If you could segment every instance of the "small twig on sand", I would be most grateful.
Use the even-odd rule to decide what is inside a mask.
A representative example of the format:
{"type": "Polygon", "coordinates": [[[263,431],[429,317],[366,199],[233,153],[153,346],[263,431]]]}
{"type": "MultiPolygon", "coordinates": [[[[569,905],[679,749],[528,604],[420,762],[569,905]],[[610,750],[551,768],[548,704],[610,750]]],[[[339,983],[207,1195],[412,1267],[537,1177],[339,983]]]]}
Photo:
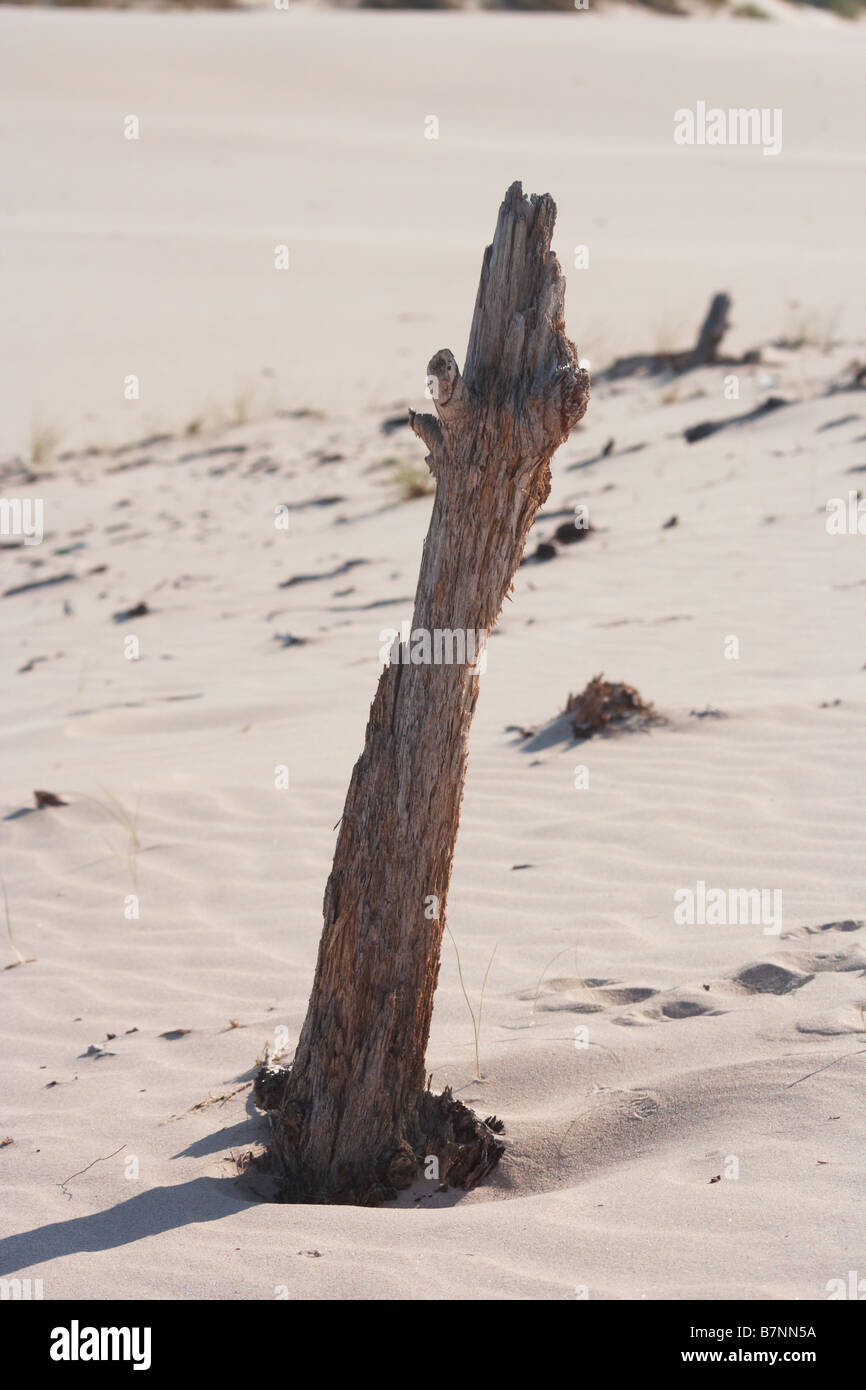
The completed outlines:
{"type": "Polygon", "coordinates": [[[10,944],[18,959],[3,968],[7,970],[12,969],[19,965],[35,962],[35,957],[24,958],[16,943],[12,932],[11,919],[5,882],[1,873],[0,876],[0,888],[2,892],[4,907],[7,932],[10,944]]]}
{"type": "Polygon", "coordinates": [[[17,963],[21,964],[25,963],[25,959],[15,943],[12,931],[7,892],[6,893],[5,881],[0,874],[0,887],[2,891],[4,906],[7,931],[10,944],[18,959],[17,963]]]}
{"type": "Polygon", "coordinates": [[[465,985],[459,951],[456,940],[446,923],[446,928],[454,946],[457,962],[458,973],[461,989],[470,1014],[473,1029],[476,1065],[476,1079],[481,1082],[483,1078],[481,1073],[479,1052],[481,1017],[483,1006],[484,991],[491,966],[497,949],[495,945],[486,969],[481,988],[479,1011],[477,1019],[468,995],[465,985]]]}
{"type": "Polygon", "coordinates": [[[72,1193],[67,1190],[67,1184],[72,1181],[75,1177],[79,1176],[86,1172],[97,1163],[107,1160],[115,1156],[119,1153],[126,1147],[126,1142],[111,1154],[95,1159],[83,1169],[71,1175],[61,1182],[55,1185],[60,1187],[64,1194],[68,1199],[72,1199],[72,1193]]]}
{"type": "Polygon", "coordinates": [[[548,961],[539,977],[536,987],[533,999],[532,1012],[532,1024],[536,1022],[537,1005],[543,980],[547,971],[554,962],[569,951],[574,950],[575,956],[575,969],[576,973],[578,969],[577,952],[577,945],[573,946],[567,946],[558,952],[548,961]]]}
{"type": "Polygon", "coordinates": [[[198,1102],[186,1111],[169,1117],[169,1121],[177,1120],[185,1116],[208,1108],[212,1105],[219,1103],[223,1104],[241,1092],[253,1086],[253,1081],[248,1081],[228,1092],[221,1095],[209,1097],[202,1101],[198,1102]]]}
{"type": "Polygon", "coordinates": [[[583,1111],[571,1121],[559,1142],[557,1147],[559,1157],[563,1158],[563,1146],[571,1131],[578,1122],[589,1112],[587,1110],[583,1111]]]}
{"type": "Polygon", "coordinates": [[[866,1052],[866,1047],[850,1053],[846,1053],[841,1056],[834,1059],[823,1066],[789,1084],[784,1089],[789,1089],[800,1082],[820,1073],[844,1060],[848,1057],[859,1055],[866,1052]]]}

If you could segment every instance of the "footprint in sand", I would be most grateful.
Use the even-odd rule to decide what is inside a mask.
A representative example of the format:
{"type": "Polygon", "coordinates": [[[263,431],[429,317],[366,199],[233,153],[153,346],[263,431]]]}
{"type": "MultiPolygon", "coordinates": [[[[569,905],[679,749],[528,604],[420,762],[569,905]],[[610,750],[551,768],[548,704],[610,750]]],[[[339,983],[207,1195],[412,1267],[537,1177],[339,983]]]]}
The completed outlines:
{"type": "Polygon", "coordinates": [[[835,1037],[851,1034],[862,1037],[866,1029],[860,1009],[851,1003],[796,1022],[795,1029],[802,1035],[835,1037]]]}
{"type": "MultiPolygon", "coordinates": [[[[531,1001],[536,1012],[569,1012],[582,1015],[602,1013],[611,1008],[637,1006],[611,1020],[616,1026],[631,1027],[721,1015],[728,1011],[718,1006],[718,996],[774,994],[781,997],[798,991],[824,972],[859,972],[866,975],[866,950],[858,943],[825,936],[829,932],[845,935],[862,929],[864,923],[853,919],[795,929],[785,934],[788,939],[811,940],[814,949],[782,952],[776,957],[746,965],[726,977],[663,993],[648,987],[622,985],[615,980],[560,977],[544,980],[536,990],[523,993],[519,998],[531,1001]],[[824,939],[819,943],[813,939],[820,933],[824,939]]],[[[797,1025],[798,1031],[819,1033],[856,1032],[864,1026],[856,1010],[850,1007],[797,1025]]]]}
{"type": "Polygon", "coordinates": [[[635,1027],[648,1024],[681,1020],[708,1015],[718,1015],[725,1011],[715,1007],[709,1002],[692,994],[668,994],[658,996],[652,1005],[612,1019],[613,1024],[623,1027],[635,1027]]]}
{"type": "Polygon", "coordinates": [[[846,933],[862,930],[864,924],[863,920],[848,919],[835,921],[819,925],[808,925],[796,928],[782,934],[782,939],[800,939],[810,936],[831,931],[846,933]]]}
{"type": "MultiPolygon", "coordinates": [[[[657,995],[649,1007],[631,1011],[612,1020],[618,1026],[638,1026],[642,1024],[716,1015],[723,1013],[706,995],[788,995],[800,990],[822,973],[857,973],[866,977],[866,951],[859,941],[844,940],[848,933],[861,930],[863,922],[846,920],[817,926],[799,928],[785,934],[789,938],[812,941],[813,949],[781,952],[775,957],[746,965],[726,977],[702,984],[703,998],[695,988],[657,995]],[[814,937],[822,935],[821,948],[814,937]]],[[[857,1006],[847,1005],[835,1011],[798,1024],[798,1032],[831,1034],[862,1031],[866,1026],[857,1006]]]]}
{"type": "Polygon", "coordinates": [[[603,979],[584,979],[577,977],[562,977],[545,980],[539,990],[522,994],[520,998],[533,1000],[537,1010],[547,1012],[572,1012],[582,1014],[599,1013],[608,1008],[641,1002],[653,996],[655,991],[649,988],[620,986],[616,981],[603,979]]]}
{"type": "Polygon", "coordinates": [[[745,967],[732,977],[732,983],[748,993],[764,994],[769,993],[779,995],[786,994],[802,987],[814,978],[813,974],[797,969],[789,969],[772,961],[766,961],[745,967]]]}

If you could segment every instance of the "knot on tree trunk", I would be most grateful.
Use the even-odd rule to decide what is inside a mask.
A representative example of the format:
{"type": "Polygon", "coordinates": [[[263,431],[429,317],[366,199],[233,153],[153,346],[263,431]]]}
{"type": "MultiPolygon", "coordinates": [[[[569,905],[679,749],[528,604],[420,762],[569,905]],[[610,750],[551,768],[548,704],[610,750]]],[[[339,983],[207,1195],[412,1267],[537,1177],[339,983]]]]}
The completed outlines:
{"type": "Polygon", "coordinates": [[[437,416],[409,411],[409,423],[415,434],[426,444],[431,456],[428,461],[434,476],[439,476],[441,467],[456,450],[461,432],[465,434],[470,430],[473,413],[473,404],[452,350],[445,348],[434,354],[427,366],[426,391],[435,404],[437,416]]]}

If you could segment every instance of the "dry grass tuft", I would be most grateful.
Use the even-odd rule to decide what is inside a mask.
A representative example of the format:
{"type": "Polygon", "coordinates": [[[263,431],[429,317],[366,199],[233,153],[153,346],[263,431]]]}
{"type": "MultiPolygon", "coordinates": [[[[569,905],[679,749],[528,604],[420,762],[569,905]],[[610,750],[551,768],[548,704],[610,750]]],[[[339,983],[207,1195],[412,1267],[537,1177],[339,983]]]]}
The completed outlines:
{"type": "Polygon", "coordinates": [[[398,501],[405,502],[432,495],[435,491],[435,483],[427,468],[396,460],[393,466],[394,472],[394,484],[398,501]]]}

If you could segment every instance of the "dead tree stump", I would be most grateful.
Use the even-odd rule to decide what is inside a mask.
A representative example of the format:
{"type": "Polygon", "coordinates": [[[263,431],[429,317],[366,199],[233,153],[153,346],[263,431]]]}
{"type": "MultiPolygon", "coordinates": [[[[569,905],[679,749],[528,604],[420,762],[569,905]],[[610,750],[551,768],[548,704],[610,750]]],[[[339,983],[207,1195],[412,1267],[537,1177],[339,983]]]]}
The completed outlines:
{"type": "Polygon", "coordinates": [[[730,297],[725,293],[717,293],[713,297],[704,320],[699,331],[698,338],[687,362],[688,369],[716,362],[721,341],[729,327],[728,317],[731,306],[730,297]]]}
{"type": "Polygon", "coordinates": [[[449,349],[437,351],[428,368],[437,415],[409,413],[411,426],[427,447],[436,493],[416,594],[412,634],[428,634],[417,665],[403,648],[383,671],[369,717],[364,748],[352,774],[324,904],[324,925],[307,1015],[291,1068],[260,1072],[255,1093],[273,1121],[267,1164],[279,1178],[283,1200],[373,1204],[391,1197],[421,1174],[424,1157],[437,1156],[440,1181],[469,1188],[494,1166],[503,1150],[496,1131],[446,1092],[437,1096],[426,1088],[424,1066],[467,759],[468,734],[478,694],[477,649],[468,634],[484,641],[497,618],[521,558],[529,526],[550,491],[549,459],[587,409],[589,380],[564,329],[564,279],[550,244],[557,209],[550,195],[526,198],[515,182],[501,205],[494,240],[485,252],[463,375],[449,349]],[[435,660],[435,633],[464,634],[466,660],[435,660]]]}

